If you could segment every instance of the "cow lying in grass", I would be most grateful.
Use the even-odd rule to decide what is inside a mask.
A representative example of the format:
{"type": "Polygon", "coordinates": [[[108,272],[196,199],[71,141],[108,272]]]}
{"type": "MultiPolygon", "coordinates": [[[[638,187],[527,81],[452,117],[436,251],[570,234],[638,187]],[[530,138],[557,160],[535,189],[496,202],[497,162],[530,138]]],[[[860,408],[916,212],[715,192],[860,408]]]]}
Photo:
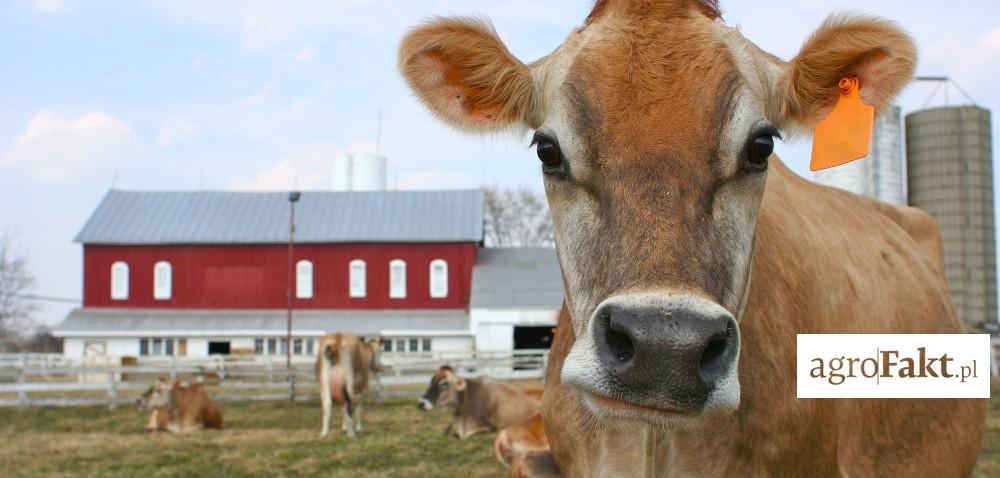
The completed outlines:
{"type": "Polygon", "coordinates": [[[452,435],[462,439],[480,433],[495,431],[523,421],[540,412],[540,392],[527,392],[488,378],[459,378],[450,366],[444,365],[432,378],[429,386],[418,403],[418,407],[423,410],[447,407],[454,407],[454,419],[445,431],[445,435],[452,435]]]}
{"type": "Polygon", "coordinates": [[[160,378],[136,400],[139,410],[153,410],[146,428],[146,432],[167,431],[174,433],[186,433],[200,430],[204,428],[221,428],[223,423],[221,408],[207,395],[202,384],[182,385],[178,382],[160,378]]]}

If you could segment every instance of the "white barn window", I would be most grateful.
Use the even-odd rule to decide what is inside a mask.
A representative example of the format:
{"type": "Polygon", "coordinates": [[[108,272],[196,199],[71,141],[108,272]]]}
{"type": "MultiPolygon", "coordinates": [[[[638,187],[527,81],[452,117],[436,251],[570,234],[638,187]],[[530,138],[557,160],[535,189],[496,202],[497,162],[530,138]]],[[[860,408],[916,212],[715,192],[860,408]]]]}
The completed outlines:
{"type": "Polygon", "coordinates": [[[365,261],[358,259],[350,261],[349,272],[349,296],[352,298],[361,298],[366,296],[366,265],[365,261]]]}
{"type": "Polygon", "coordinates": [[[389,298],[406,298],[406,265],[405,261],[398,259],[390,261],[389,268],[390,277],[389,298]]]}
{"type": "Polygon", "coordinates": [[[435,259],[430,264],[430,296],[433,298],[445,298],[448,294],[448,269],[447,262],[442,259],[435,259]]]}
{"type": "Polygon", "coordinates": [[[308,299],[313,297],[313,263],[307,260],[300,260],[296,266],[296,297],[300,299],[308,299]]]}
{"type": "Polygon", "coordinates": [[[159,261],[154,266],[154,299],[159,300],[169,300],[172,295],[172,267],[170,263],[165,261],[159,261]]]}
{"type": "Polygon", "coordinates": [[[122,261],[117,261],[111,265],[111,298],[114,300],[124,300],[128,299],[129,293],[129,268],[128,264],[122,261]]]}

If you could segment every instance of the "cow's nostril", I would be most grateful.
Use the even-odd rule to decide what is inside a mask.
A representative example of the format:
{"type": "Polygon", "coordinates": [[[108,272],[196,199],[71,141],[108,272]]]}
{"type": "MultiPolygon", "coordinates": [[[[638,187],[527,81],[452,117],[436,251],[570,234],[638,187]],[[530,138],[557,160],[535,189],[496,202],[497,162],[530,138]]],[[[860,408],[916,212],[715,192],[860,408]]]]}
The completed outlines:
{"type": "Polygon", "coordinates": [[[703,380],[707,383],[712,383],[722,374],[727,370],[729,362],[728,351],[730,345],[730,339],[735,332],[733,323],[729,323],[724,331],[721,331],[710,338],[701,355],[699,365],[700,374],[703,380]]]}
{"type": "Polygon", "coordinates": [[[627,334],[617,330],[616,324],[612,323],[609,315],[605,315],[602,319],[606,322],[604,338],[609,351],[620,365],[626,365],[635,357],[635,346],[631,338],[627,334]]]}

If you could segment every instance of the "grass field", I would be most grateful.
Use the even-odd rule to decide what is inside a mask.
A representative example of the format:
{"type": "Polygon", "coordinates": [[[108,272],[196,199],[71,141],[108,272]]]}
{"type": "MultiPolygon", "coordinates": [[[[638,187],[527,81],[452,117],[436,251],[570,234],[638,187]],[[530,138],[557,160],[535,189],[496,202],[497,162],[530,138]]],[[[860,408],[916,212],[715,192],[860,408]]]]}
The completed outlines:
{"type": "MultiPolygon", "coordinates": [[[[502,470],[491,455],[492,435],[479,435],[463,441],[441,435],[451,415],[440,411],[425,413],[417,410],[412,399],[396,399],[367,409],[365,424],[369,433],[352,442],[339,433],[339,414],[335,419],[336,431],[327,439],[318,439],[319,403],[255,402],[225,402],[226,429],[183,436],[161,433],[149,436],[141,430],[148,415],[126,407],[112,412],[100,407],[60,408],[0,409],[0,476],[130,476],[153,477],[286,476],[475,478],[502,476],[502,470]]],[[[981,456],[974,477],[1000,477],[1000,398],[995,387],[981,456]]]]}

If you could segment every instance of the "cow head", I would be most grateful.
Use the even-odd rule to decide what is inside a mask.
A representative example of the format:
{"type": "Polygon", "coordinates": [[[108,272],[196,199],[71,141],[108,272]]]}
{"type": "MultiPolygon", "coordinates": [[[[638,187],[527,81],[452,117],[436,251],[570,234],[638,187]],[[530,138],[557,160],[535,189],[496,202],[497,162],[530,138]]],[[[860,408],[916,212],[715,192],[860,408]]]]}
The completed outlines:
{"type": "Polygon", "coordinates": [[[377,338],[365,338],[364,343],[369,347],[371,354],[370,367],[372,371],[379,372],[383,370],[384,366],[382,362],[382,356],[384,340],[381,336],[377,338]]]}
{"type": "Polygon", "coordinates": [[[164,410],[172,408],[174,399],[173,384],[165,378],[159,378],[137,400],[137,406],[139,410],[156,409],[164,410]]]}
{"type": "Polygon", "coordinates": [[[460,392],[464,391],[466,387],[466,383],[465,379],[458,377],[450,366],[444,364],[432,377],[429,386],[422,396],[418,401],[417,406],[422,410],[430,410],[436,407],[457,406],[460,404],[460,392]]]}
{"type": "Polygon", "coordinates": [[[715,0],[600,0],[588,18],[553,53],[531,64],[524,64],[509,52],[488,23],[471,19],[437,18],[411,31],[402,40],[398,66],[417,95],[434,114],[459,130],[486,133],[522,128],[531,129],[554,222],[556,244],[575,341],[560,373],[563,383],[579,389],[590,411],[599,418],[624,417],[669,424],[714,411],[729,412],[738,407],[740,396],[737,370],[740,345],[739,320],[747,300],[757,218],[769,167],[783,168],[772,156],[773,143],[781,131],[810,128],[831,110],[839,95],[838,80],[849,75],[859,78],[862,100],[881,107],[911,78],[916,55],[912,40],[892,22],[866,16],[836,15],[824,22],[789,63],[764,52],[722,21],[715,0]]]}

